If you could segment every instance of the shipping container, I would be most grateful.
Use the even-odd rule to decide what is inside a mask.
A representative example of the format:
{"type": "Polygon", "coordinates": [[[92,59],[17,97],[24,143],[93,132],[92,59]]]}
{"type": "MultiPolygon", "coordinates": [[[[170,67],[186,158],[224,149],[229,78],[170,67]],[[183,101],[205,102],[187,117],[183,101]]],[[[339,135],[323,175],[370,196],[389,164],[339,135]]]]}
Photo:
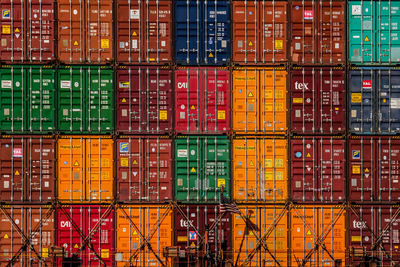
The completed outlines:
{"type": "Polygon", "coordinates": [[[60,136],[57,143],[57,157],[58,163],[57,167],[58,175],[58,200],[68,202],[104,202],[113,200],[114,168],[113,141],[110,136],[60,136]]]}
{"type": "Polygon", "coordinates": [[[167,266],[166,258],[163,257],[163,248],[172,246],[172,234],[173,230],[172,221],[172,212],[169,206],[125,206],[119,206],[116,212],[116,237],[115,260],[115,266],[153,266],[151,267],[167,266]]]}
{"type": "Polygon", "coordinates": [[[80,264],[75,266],[113,266],[114,260],[114,234],[115,230],[114,221],[114,211],[111,207],[94,205],[90,206],[77,206],[60,206],[57,210],[57,243],[59,247],[63,247],[64,251],[64,257],[58,259],[58,266],[65,264],[65,258],[70,258],[74,256],[78,259],[80,264]]]}
{"type": "Polygon", "coordinates": [[[271,1],[235,0],[232,3],[232,61],[236,64],[256,64],[283,63],[287,61],[287,1],[271,1]]]}
{"type": "Polygon", "coordinates": [[[346,240],[346,232],[347,232],[345,219],[346,213],[344,207],[328,206],[294,206],[291,210],[291,224],[290,226],[291,236],[290,240],[291,244],[291,260],[288,266],[345,266],[346,240]]]}
{"type": "Polygon", "coordinates": [[[271,202],[275,203],[280,202],[282,203],[288,200],[288,157],[287,153],[288,149],[288,143],[286,139],[274,138],[266,138],[244,137],[240,139],[234,139],[232,143],[232,177],[233,199],[238,202],[271,202]]]}
{"type": "Polygon", "coordinates": [[[168,63],[172,62],[172,0],[141,1],[121,0],[117,0],[116,3],[116,49],[116,59],[118,63],[141,63],[139,64],[149,63],[153,64],[168,63]]]}
{"type": "Polygon", "coordinates": [[[113,0],[92,1],[70,0],[57,0],[58,34],[58,59],[62,62],[68,64],[78,64],[82,63],[101,64],[113,61],[113,0]]]}
{"type": "Polygon", "coordinates": [[[349,163],[348,174],[349,200],[360,203],[382,202],[391,203],[400,201],[400,187],[399,183],[400,177],[399,169],[400,155],[400,140],[395,137],[376,136],[378,137],[354,137],[349,140],[348,145],[348,153],[349,163]]]}
{"type": "Polygon", "coordinates": [[[291,186],[291,199],[296,202],[307,203],[317,203],[344,202],[346,198],[346,173],[345,169],[346,165],[346,142],[343,138],[314,136],[312,137],[296,137],[291,140],[291,178],[290,182],[291,186]]]}
{"type": "Polygon", "coordinates": [[[288,213],[285,206],[239,206],[241,214],[233,214],[232,230],[233,254],[234,255],[233,262],[239,266],[288,266],[289,241],[288,222],[288,213]]]}
{"type": "Polygon", "coordinates": [[[0,234],[1,238],[0,245],[0,266],[53,266],[53,259],[50,254],[50,249],[55,245],[55,234],[54,211],[48,206],[2,206],[0,214],[0,234]]]}
{"type": "Polygon", "coordinates": [[[216,134],[227,133],[230,129],[230,73],[228,69],[210,68],[187,68],[174,71],[174,82],[175,88],[174,92],[175,118],[175,130],[177,133],[192,134],[216,134]]]}
{"type": "Polygon", "coordinates": [[[227,65],[230,61],[230,30],[231,26],[230,17],[230,1],[226,0],[202,0],[196,1],[174,0],[174,54],[176,63],[184,65],[227,65]]]}
{"type": "Polygon", "coordinates": [[[291,104],[291,132],[298,134],[337,134],[344,133],[346,129],[346,88],[345,84],[346,74],[343,69],[323,67],[324,68],[296,68],[291,71],[291,88],[290,92],[291,104]]]}
{"type": "Polygon", "coordinates": [[[22,66],[14,65],[12,66],[3,66],[0,70],[1,89],[0,90],[0,131],[8,133],[52,133],[55,129],[55,69],[45,66],[22,66]]]}
{"type": "Polygon", "coordinates": [[[349,132],[357,134],[395,134],[400,132],[400,70],[396,70],[391,68],[382,68],[368,68],[354,69],[349,72],[349,82],[348,87],[349,97],[349,132]]]}
{"type": "Polygon", "coordinates": [[[253,134],[257,133],[266,134],[285,134],[287,130],[287,72],[282,68],[264,68],[260,69],[252,68],[243,68],[245,69],[236,68],[232,73],[232,128],[235,133],[242,134],[253,134]]]}
{"type": "Polygon", "coordinates": [[[55,197],[55,140],[48,137],[38,136],[12,136],[14,137],[0,138],[0,149],[2,152],[0,155],[0,200],[7,203],[38,202],[51,202],[55,197]]]}
{"type": "Polygon", "coordinates": [[[174,199],[183,202],[219,202],[222,190],[225,197],[230,198],[230,142],[227,137],[219,136],[192,136],[190,137],[180,137],[176,138],[174,143],[175,155],[175,194],[174,199]]]}
{"type": "Polygon", "coordinates": [[[228,261],[232,259],[231,250],[232,250],[231,239],[231,216],[226,212],[222,213],[218,205],[183,205],[178,209],[174,209],[174,245],[178,247],[185,252],[184,257],[179,257],[175,263],[187,266],[194,266],[195,263],[202,264],[197,266],[204,266],[206,257],[210,257],[210,259],[228,261]],[[197,252],[194,255],[193,250],[197,252]]]}
{"type": "Polygon", "coordinates": [[[172,132],[172,70],[168,68],[150,67],[119,67],[116,72],[116,85],[117,83],[116,96],[117,99],[116,103],[117,123],[116,130],[121,133],[130,134],[167,134],[172,132]]]}
{"type": "Polygon", "coordinates": [[[400,3],[397,1],[385,0],[387,1],[371,1],[360,0],[356,1],[348,1],[348,15],[349,57],[350,63],[361,64],[400,64],[400,42],[398,37],[399,33],[400,17],[400,3]]]}
{"type": "Polygon", "coordinates": [[[21,63],[46,63],[55,60],[55,19],[54,14],[55,4],[55,0],[22,0],[18,1],[6,0],[1,0],[1,11],[2,13],[1,20],[2,29],[0,33],[1,44],[0,49],[0,61],[10,64],[21,63]]]}
{"type": "Polygon", "coordinates": [[[395,205],[389,206],[373,206],[367,205],[359,206],[353,205],[348,212],[348,223],[349,227],[348,232],[348,243],[349,263],[356,267],[361,261],[362,263],[365,256],[373,257],[379,261],[381,265],[378,266],[394,266],[400,262],[400,242],[399,238],[400,220],[398,213],[399,206],[395,205]]]}
{"type": "Polygon", "coordinates": [[[346,5],[344,0],[328,1],[308,0],[304,1],[291,1],[290,7],[291,11],[290,25],[291,39],[291,60],[297,64],[346,64],[346,24],[345,19],[346,5]]]}
{"type": "Polygon", "coordinates": [[[168,200],[172,200],[172,140],[158,137],[124,137],[116,140],[117,150],[116,162],[117,164],[117,171],[116,180],[117,192],[116,196],[120,201],[129,202],[163,202],[168,200]]]}
{"type": "Polygon", "coordinates": [[[97,66],[73,66],[62,68],[57,71],[58,81],[58,130],[62,133],[85,133],[96,134],[111,133],[114,128],[114,76],[112,68],[97,66]]]}

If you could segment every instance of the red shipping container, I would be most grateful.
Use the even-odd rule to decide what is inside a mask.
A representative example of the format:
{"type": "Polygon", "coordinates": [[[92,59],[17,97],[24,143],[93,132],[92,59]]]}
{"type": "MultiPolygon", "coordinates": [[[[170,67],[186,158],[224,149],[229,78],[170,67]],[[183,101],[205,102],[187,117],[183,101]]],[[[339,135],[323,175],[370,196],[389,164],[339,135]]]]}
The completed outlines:
{"type": "Polygon", "coordinates": [[[400,201],[400,149],[400,139],[393,137],[353,137],[349,141],[348,155],[349,159],[348,177],[349,185],[349,200],[360,203],[365,202],[396,202],[400,201]]]}
{"type": "MultiPolygon", "coordinates": [[[[113,266],[114,244],[114,210],[108,212],[108,207],[92,205],[93,206],[61,206],[57,211],[57,240],[58,246],[64,247],[65,257],[70,257],[75,256],[79,258],[81,262],[81,266],[98,266],[102,264],[106,266],[113,266]],[[88,242],[90,246],[85,245],[83,241],[89,238],[88,242]],[[92,247],[94,251],[89,248],[92,247]]],[[[63,259],[59,258],[58,263],[61,267],[63,259]]]]}
{"type": "Polygon", "coordinates": [[[53,0],[24,0],[18,1],[0,0],[2,16],[1,17],[1,26],[0,37],[1,41],[0,52],[0,60],[9,64],[26,62],[33,63],[41,63],[51,61],[55,59],[55,47],[54,36],[55,28],[54,9],[55,5],[53,0]]]}
{"type": "Polygon", "coordinates": [[[0,139],[0,149],[2,152],[0,155],[0,200],[8,203],[15,202],[51,202],[54,198],[55,166],[55,140],[43,137],[16,136],[11,138],[4,138],[0,139]]]}
{"type": "Polygon", "coordinates": [[[321,203],[328,202],[341,202],[345,200],[345,140],[331,137],[305,137],[291,140],[291,199],[300,202],[305,203],[309,202],[313,203],[317,202],[321,203]]]}
{"type": "Polygon", "coordinates": [[[290,29],[291,35],[291,58],[293,62],[301,64],[344,64],[346,59],[346,31],[345,16],[346,4],[344,0],[328,1],[307,0],[309,1],[291,1],[290,9],[291,11],[291,25],[290,29]]]}
{"type": "Polygon", "coordinates": [[[177,133],[191,133],[189,134],[215,133],[219,134],[228,132],[230,128],[230,73],[227,69],[215,68],[186,68],[176,70],[174,75],[175,77],[175,129],[177,133]]]}
{"type": "Polygon", "coordinates": [[[156,137],[128,137],[117,140],[117,197],[124,202],[159,202],[172,200],[172,154],[171,147],[172,141],[168,139],[156,137]]]}
{"type": "Polygon", "coordinates": [[[330,68],[309,68],[295,69],[291,71],[291,132],[301,134],[331,134],[344,133],[346,128],[346,116],[345,112],[346,102],[345,79],[346,75],[344,69],[330,68]]]}
{"type": "Polygon", "coordinates": [[[116,71],[117,95],[117,128],[118,132],[129,134],[168,134],[172,129],[172,71],[169,69],[153,67],[121,67],[116,71]]]}
{"type": "Polygon", "coordinates": [[[371,257],[375,257],[381,261],[381,266],[395,266],[400,260],[400,241],[399,237],[400,223],[400,218],[398,215],[399,206],[376,206],[364,205],[362,206],[352,206],[348,215],[349,220],[348,241],[348,248],[350,257],[349,262],[353,266],[358,266],[359,263],[363,262],[362,256],[367,255],[371,257]]]}
{"type": "Polygon", "coordinates": [[[140,1],[116,0],[116,32],[117,62],[124,63],[169,63],[172,59],[172,17],[172,0],[140,1]]]}

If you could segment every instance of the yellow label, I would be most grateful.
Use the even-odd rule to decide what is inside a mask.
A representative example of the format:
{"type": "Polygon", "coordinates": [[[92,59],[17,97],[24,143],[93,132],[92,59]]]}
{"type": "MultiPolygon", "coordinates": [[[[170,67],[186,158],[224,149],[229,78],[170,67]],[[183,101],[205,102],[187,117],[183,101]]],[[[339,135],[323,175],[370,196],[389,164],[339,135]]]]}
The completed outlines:
{"type": "Polygon", "coordinates": [[[78,46],[79,45],[77,41],[76,40],[73,44],[74,46],[78,46]]]}
{"type": "Polygon", "coordinates": [[[303,102],[303,98],[293,98],[293,103],[300,104],[304,103],[303,102]]]}
{"type": "Polygon", "coordinates": [[[120,160],[122,168],[123,167],[128,167],[129,165],[129,159],[127,158],[121,158],[120,160]]]}
{"type": "Polygon", "coordinates": [[[310,153],[307,153],[306,157],[310,158],[311,157],[310,153]]]}
{"type": "Polygon", "coordinates": [[[225,188],[225,179],[218,179],[217,182],[217,187],[221,187],[224,186],[225,188]]]}
{"type": "Polygon", "coordinates": [[[283,166],[283,160],[281,159],[275,159],[275,167],[280,168],[284,167],[283,166]]]}
{"type": "Polygon", "coordinates": [[[361,172],[361,167],[358,165],[353,165],[352,168],[352,173],[355,174],[360,174],[361,172]]]}
{"type": "Polygon", "coordinates": [[[190,172],[192,173],[195,173],[196,171],[194,167],[193,166],[190,172]]]}
{"type": "Polygon", "coordinates": [[[253,44],[250,40],[249,45],[250,46],[254,45],[253,44]]]}
{"type": "Polygon", "coordinates": [[[214,57],[212,53],[211,54],[210,52],[209,57],[214,57]]]}
{"type": "Polygon", "coordinates": [[[362,97],[361,93],[352,93],[351,96],[351,102],[354,103],[361,103],[362,99],[362,97]]]}
{"type": "Polygon", "coordinates": [[[3,25],[2,28],[2,34],[11,34],[11,26],[9,25],[3,25]]]}
{"type": "Polygon", "coordinates": [[[15,171],[15,175],[17,176],[20,175],[19,171],[17,171],[19,170],[15,171]]]}
{"type": "Polygon", "coordinates": [[[248,95],[248,97],[253,97],[254,96],[252,92],[250,91],[248,95]]]}
{"type": "Polygon", "coordinates": [[[133,160],[133,164],[137,164],[137,160],[133,160]]]}
{"type": "Polygon", "coordinates": [[[168,114],[166,110],[160,110],[159,113],[159,119],[162,120],[167,120],[168,116],[168,114]]]}
{"type": "Polygon", "coordinates": [[[266,172],[265,175],[265,180],[269,180],[272,181],[273,179],[273,173],[271,172],[266,172]]]}
{"type": "Polygon", "coordinates": [[[48,248],[43,248],[42,251],[42,257],[44,258],[48,258],[49,257],[49,253],[48,248]]]}
{"type": "Polygon", "coordinates": [[[367,167],[365,170],[365,173],[369,173],[369,169],[367,167]]]}
{"type": "Polygon", "coordinates": [[[361,242],[361,236],[352,236],[351,241],[356,242],[361,242]]]}
{"type": "Polygon", "coordinates": [[[79,162],[77,161],[75,161],[74,164],[74,166],[79,166],[79,162]]]}
{"type": "Polygon", "coordinates": [[[311,235],[312,234],[310,230],[308,230],[306,234],[307,235],[311,235]]]}
{"type": "Polygon", "coordinates": [[[155,61],[155,58],[149,58],[149,61],[155,61]]]}
{"type": "Polygon", "coordinates": [[[101,163],[102,163],[101,167],[107,167],[105,168],[110,167],[110,160],[106,158],[102,158],[104,159],[101,159],[101,163]]]}
{"type": "Polygon", "coordinates": [[[254,166],[254,164],[252,160],[251,159],[249,165],[252,166],[254,166]]]}
{"type": "Polygon", "coordinates": [[[19,33],[20,32],[19,28],[16,28],[15,31],[15,33],[19,33]]]}
{"type": "Polygon", "coordinates": [[[104,171],[101,172],[102,179],[106,180],[109,179],[110,176],[108,172],[104,171]]]}
{"type": "Polygon", "coordinates": [[[178,236],[177,239],[178,242],[187,242],[187,236],[178,236]]]}
{"type": "Polygon", "coordinates": [[[273,160],[271,159],[266,159],[265,162],[265,167],[268,168],[272,168],[273,166],[273,160]]]}
{"type": "Polygon", "coordinates": [[[109,258],[109,249],[101,249],[101,258],[109,258]]]}
{"type": "Polygon", "coordinates": [[[76,244],[75,243],[74,248],[79,248],[78,244],[76,244]]]}
{"type": "Polygon", "coordinates": [[[137,235],[136,229],[135,231],[134,229],[133,235],[137,235]]]}
{"type": "Polygon", "coordinates": [[[191,244],[191,247],[195,247],[196,245],[193,241],[191,244]]]}
{"type": "Polygon", "coordinates": [[[122,103],[126,103],[126,99],[124,97],[122,100],[122,103]]]}
{"type": "Polygon", "coordinates": [[[366,36],[364,40],[365,42],[369,42],[370,40],[368,36],[366,36]]]}
{"type": "Polygon", "coordinates": [[[192,105],[191,108],[191,110],[195,110],[196,109],[194,105],[192,105]]]}
{"type": "Polygon", "coordinates": [[[283,172],[279,171],[277,171],[275,177],[276,175],[276,180],[283,180],[283,172]]]}
{"type": "Polygon", "coordinates": [[[134,31],[132,34],[132,36],[137,36],[137,33],[134,31]]]}
{"type": "Polygon", "coordinates": [[[4,239],[8,239],[9,237],[6,233],[4,236],[4,239]]]}
{"type": "Polygon", "coordinates": [[[218,110],[218,120],[225,120],[225,111],[223,110],[218,110]]]}
{"type": "Polygon", "coordinates": [[[283,49],[283,40],[275,40],[275,49],[283,49]]]}
{"type": "Polygon", "coordinates": [[[101,48],[105,48],[103,49],[109,48],[109,39],[101,39],[101,48]]]}

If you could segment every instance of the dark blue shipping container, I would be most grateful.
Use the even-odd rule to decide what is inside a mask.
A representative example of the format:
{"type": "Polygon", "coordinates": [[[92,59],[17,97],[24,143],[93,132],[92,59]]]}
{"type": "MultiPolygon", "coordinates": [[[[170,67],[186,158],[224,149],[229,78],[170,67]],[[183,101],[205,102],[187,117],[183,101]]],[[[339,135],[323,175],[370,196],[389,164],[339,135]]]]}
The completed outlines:
{"type": "Polygon", "coordinates": [[[175,61],[177,64],[188,65],[225,65],[229,63],[230,55],[230,2],[225,0],[200,0],[198,1],[176,0],[174,8],[174,27],[175,61]]]}
{"type": "Polygon", "coordinates": [[[363,68],[350,71],[349,76],[349,127],[351,132],[357,134],[395,134],[400,132],[400,70],[387,68],[363,68]]]}

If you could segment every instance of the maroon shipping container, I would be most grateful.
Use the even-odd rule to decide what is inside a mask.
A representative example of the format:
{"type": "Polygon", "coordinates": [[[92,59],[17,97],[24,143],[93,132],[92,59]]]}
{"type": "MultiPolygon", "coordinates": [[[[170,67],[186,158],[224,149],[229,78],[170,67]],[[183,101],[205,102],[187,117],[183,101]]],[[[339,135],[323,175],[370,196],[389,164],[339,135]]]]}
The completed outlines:
{"type": "Polygon", "coordinates": [[[117,184],[117,196],[119,200],[126,202],[156,202],[172,200],[172,152],[171,147],[172,141],[168,139],[156,137],[128,137],[117,140],[117,184]]]}
{"type": "MultiPolygon", "coordinates": [[[[231,240],[231,217],[227,212],[222,218],[218,219],[220,215],[219,205],[183,205],[180,210],[184,213],[184,215],[177,209],[174,210],[174,245],[177,246],[186,251],[185,258],[179,258],[180,263],[191,261],[187,253],[190,247],[197,246],[204,248],[204,238],[207,227],[208,229],[208,241],[210,253],[215,256],[219,256],[223,253],[223,259],[231,258],[232,254],[228,252],[232,251],[231,240]]],[[[200,257],[205,255],[201,252],[197,255],[200,257]]]]}
{"type": "Polygon", "coordinates": [[[399,237],[400,223],[400,218],[397,213],[399,206],[373,206],[366,205],[362,206],[352,206],[348,214],[349,221],[348,238],[348,246],[350,258],[349,263],[356,267],[362,261],[362,257],[365,255],[378,258],[381,262],[381,266],[393,266],[400,261],[400,241],[399,237]]]}
{"type": "Polygon", "coordinates": [[[172,0],[140,1],[116,0],[116,16],[117,20],[116,25],[116,52],[117,62],[122,63],[169,63],[172,59],[172,17],[172,0]]]}
{"type": "Polygon", "coordinates": [[[310,0],[304,1],[292,1],[290,5],[291,13],[291,28],[291,58],[294,63],[305,64],[344,64],[346,59],[346,35],[345,12],[346,4],[344,0],[328,1],[310,0]]]}
{"type": "Polygon", "coordinates": [[[0,175],[1,179],[0,186],[0,200],[6,202],[51,202],[54,198],[55,166],[55,140],[44,137],[15,136],[11,138],[0,138],[0,145],[0,175]]]}
{"type": "Polygon", "coordinates": [[[291,87],[290,91],[291,99],[291,132],[301,134],[335,134],[344,133],[346,128],[346,116],[345,112],[346,102],[345,79],[346,75],[344,69],[330,68],[309,68],[295,69],[291,71],[291,87]]]}
{"type": "Polygon", "coordinates": [[[265,1],[243,0],[234,0],[232,3],[232,39],[233,61],[238,64],[281,63],[287,61],[287,1],[265,1]]]}
{"type": "Polygon", "coordinates": [[[48,206],[35,207],[29,206],[9,206],[1,208],[0,217],[0,266],[53,266],[53,259],[50,254],[50,250],[54,245],[55,236],[54,213],[48,206]],[[24,244],[28,244],[27,249],[22,249],[24,244]],[[11,264],[11,259],[15,257],[13,264],[11,264]]]}
{"type": "MultiPolygon", "coordinates": [[[[93,206],[61,206],[57,211],[57,240],[58,246],[64,247],[65,257],[69,257],[76,256],[80,261],[81,266],[113,266],[114,244],[114,210],[109,210],[108,207],[92,205],[93,206]],[[90,244],[85,246],[83,240],[87,239],[90,244]],[[93,250],[89,248],[91,246],[93,250]]],[[[58,263],[61,267],[63,259],[59,258],[58,263]]]]}
{"type": "Polygon", "coordinates": [[[317,202],[321,203],[328,202],[341,202],[345,200],[345,140],[331,137],[305,137],[291,140],[291,200],[305,203],[309,202],[313,203],[317,202]]]}
{"type": "Polygon", "coordinates": [[[348,141],[349,165],[348,171],[349,191],[349,200],[357,202],[396,202],[400,201],[400,141],[397,137],[353,137],[348,141]]]}
{"type": "Polygon", "coordinates": [[[1,17],[1,28],[0,36],[1,40],[0,53],[0,60],[7,63],[12,64],[25,62],[34,63],[41,63],[51,61],[55,59],[55,44],[54,40],[55,35],[54,12],[55,4],[54,0],[22,0],[18,1],[4,0],[0,0],[2,16],[1,17]]]}
{"type": "Polygon", "coordinates": [[[116,71],[117,95],[116,111],[117,115],[117,130],[122,133],[131,134],[164,134],[169,133],[172,129],[172,72],[170,69],[154,67],[121,67],[116,71]]]}
{"type": "Polygon", "coordinates": [[[191,133],[189,134],[216,133],[220,134],[228,132],[230,128],[230,73],[227,69],[215,68],[186,68],[176,70],[174,75],[175,93],[175,129],[177,133],[191,133]]]}

